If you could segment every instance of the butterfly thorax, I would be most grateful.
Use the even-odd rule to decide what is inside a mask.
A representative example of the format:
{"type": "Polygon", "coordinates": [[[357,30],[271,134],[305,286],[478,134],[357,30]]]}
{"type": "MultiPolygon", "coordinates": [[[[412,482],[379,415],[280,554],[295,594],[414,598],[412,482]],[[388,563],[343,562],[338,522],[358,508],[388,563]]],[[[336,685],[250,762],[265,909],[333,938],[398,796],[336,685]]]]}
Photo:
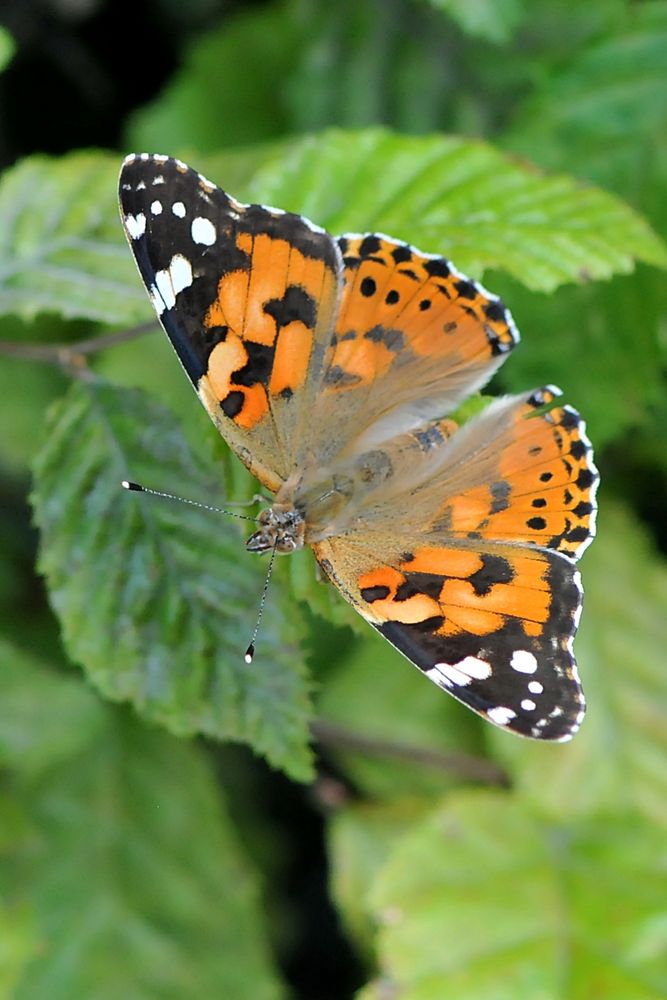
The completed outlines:
{"type": "Polygon", "coordinates": [[[304,470],[291,475],[280,489],[272,505],[264,509],[258,516],[259,529],[246,541],[247,551],[262,552],[274,549],[278,554],[288,554],[301,548],[306,544],[312,544],[339,533],[339,515],[350,502],[353,481],[348,475],[336,475],[323,470],[304,470]]]}
{"type": "Polygon", "coordinates": [[[250,536],[246,543],[247,550],[253,552],[263,552],[273,550],[280,554],[289,554],[303,547],[305,531],[305,520],[301,511],[292,504],[276,503],[261,511],[258,517],[259,529],[250,536]]]}

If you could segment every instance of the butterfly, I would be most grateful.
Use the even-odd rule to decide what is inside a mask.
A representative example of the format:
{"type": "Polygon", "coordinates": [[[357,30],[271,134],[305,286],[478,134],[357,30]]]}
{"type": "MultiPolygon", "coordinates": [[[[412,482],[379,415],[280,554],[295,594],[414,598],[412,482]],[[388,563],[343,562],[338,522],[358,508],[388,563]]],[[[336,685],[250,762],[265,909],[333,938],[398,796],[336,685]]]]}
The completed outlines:
{"type": "Polygon", "coordinates": [[[586,709],[572,648],[582,606],[582,586],[575,562],[594,536],[596,473],[583,421],[572,407],[556,403],[561,392],[554,386],[498,398],[461,425],[449,415],[490,379],[520,339],[512,317],[502,301],[444,259],[378,233],[333,236],[298,214],[238,202],[180,160],[142,153],[126,157],[119,177],[120,209],[124,230],[151,302],[204,407],[233,451],[273,497],[247,542],[248,551],[288,553],[310,545],[323,572],[367,622],[440,687],[500,728],[533,738],[565,741],[577,731],[586,709]]]}

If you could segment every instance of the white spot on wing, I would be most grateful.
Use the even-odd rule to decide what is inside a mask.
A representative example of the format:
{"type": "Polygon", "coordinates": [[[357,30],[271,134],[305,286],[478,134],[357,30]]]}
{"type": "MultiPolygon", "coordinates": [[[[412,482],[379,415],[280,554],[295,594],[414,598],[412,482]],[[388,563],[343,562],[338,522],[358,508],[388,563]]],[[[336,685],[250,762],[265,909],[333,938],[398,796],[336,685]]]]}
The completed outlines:
{"type": "Polygon", "coordinates": [[[216,238],[216,229],[212,222],[204,217],[199,216],[193,219],[191,226],[191,232],[193,241],[198,244],[209,246],[214,245],[216,238]]]}
{"type": "Polygon", "coordinates": [[[436,663],[432,669],[428,671],[429,676],[439,684],[442,679],[449,687],[452,683],[461,686],[466,686],[474,680],[484,680],[491,676],[492,670],[491,665],[487,662],[474,656],[468,656],[454,664],[450,664],[442,662],[436,663]],[[437,676],[431,677],[432,673],[437,676]]]}
{"type": "Polygon", "coordinates": [[[178,254],[173,256],[168,269],[161,270],[156,273],[155,284],[151,289],[150,294],[157,312],[160,316],[164,310],[168,310],[174,307],[177,295],[192,284],[193,276],[191,264],[184,256],[178,254]]]}
{"type": "Polygon", "coordinates": [[[521,702],[521,708],[526,711],[532,711],[536,709],[536,704],[533,700],[529,699],[523,699],[521,702]]]}
{"type": "Polygon", "coordinates": [[[537,668],[537,661],[535,657],[531,652],[524,650],[516,650],[513,654],[510,663],[511,667],[517,672],[531,674],[536,672],[537,668]]]}
{"type": "Polygon", "coordinates": [[[501,706],[497,706],[488,710],[487,715],[490,720],[498,725],[503,726],[507,725],[510,721],[516,717],[516,712],[507,707],[501,706]]]}
{"type": "Polygon", "coordinates": [[[457,669],[455,666],[443,663],[437,665],[428,672],[430,679],[440,684],[444,683],[447,688],[453,685],[464,686],[471,682],[471,678],[457,669]]]}
{"type": "Polygon", "coordinates": [[[132,239],[138,239],[145,234],[146,226],[146,217],[142,212],[136,215],[138,216],[128,215],[125,218],[125,228],[132,239]]]}
{"type": "Polygon", "coordinates": [[[172,204],[172,213],[176,216],[180,218],[185,217],[186,211],[184,203],[179,201],[172,204]]]}
{"type": "Polygon", "coordinates": [[[473,679],[482,680],[486,679],[491,676],[492,670],[491,666],[488,662],[473,656],[468,656],[457,664],[458,668],[464,671],[473,679]]]}
{"type": "Polygon", "coordinates": [[[534,680],[529,682],[528,686],[528,690],[533,694],[540,694],[544,691],[543,685],[538,681],[534,680]]]}
{"type": "Polygon", "coordinates": [[[198,176],[200,183],[200,185],[204,187],[207,191],[212,191],[216,189],[216,185],[211,182],[202,174],[198,172],[198,176]]]}
{"type": "Polygon", "coordinates": [[[171,281],[169,270],[161,270],[156,273],[155,283],[159,299],[161,300],[163,308],[158,311],[160,312],[171,309],[175,304],[175,295],[171,281]]]}
{"type": "Polygon", "coordinates": [[[156,216],[161,214],[163,209],[162,204],[159,200],[154,200],[151,205],[151,213],[156,216]]]}
{"type": "Polygon", "coordinates": [[[173,257],[169,267],[169,271],[175,295],[191,285],[193,278],[193,274],[191,265],[188,259],[178,254],[173,257]]]}
{"type": "Polygon", "coordinates": [[[161,315],[165,308],[164,303],[161,298],[156,284],[153,284],[149,291],[149,296],[152,304],[159,317],[161,315]]]}

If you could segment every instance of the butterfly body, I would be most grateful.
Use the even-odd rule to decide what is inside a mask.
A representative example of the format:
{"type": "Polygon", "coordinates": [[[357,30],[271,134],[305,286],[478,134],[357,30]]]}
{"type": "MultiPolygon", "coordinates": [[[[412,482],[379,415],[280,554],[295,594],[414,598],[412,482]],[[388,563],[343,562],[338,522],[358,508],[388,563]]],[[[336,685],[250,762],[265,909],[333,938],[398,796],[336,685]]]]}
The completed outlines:
{"type": "Polygon", "coordinates": [[[261,527],[249,537],[246,543],[247,551],[260,553],[270,551],[274,551],[279,554],[290,554],[302,548],[304,544],[305,522],[303,513],[291,504],[274,504],[260,512],[257,520],[261,527]]]}
{"type": "Polygon", "coordinates": [[[574,409],[558,405],[555,386],[497,399],[461,426],[448,415],[490,378],[518,342],[516,326],[501,301],[443,259],[377,233],[334,237],[296,214],[240,203],[177,160],[144,154],[126,158],[120,181],[121,217],[140,272],[161,322],[210,417],[238,456],[273,496],[246,548],[252,553],[273,550],[284,555],[309,545],[327,577],[364,618],[439,686],[502,728],[539,739],[567,740],[581,723],[585,704],[571,647],[583,600],[576,560],[593,536],[597,477],[583,423],[574,409]]]}

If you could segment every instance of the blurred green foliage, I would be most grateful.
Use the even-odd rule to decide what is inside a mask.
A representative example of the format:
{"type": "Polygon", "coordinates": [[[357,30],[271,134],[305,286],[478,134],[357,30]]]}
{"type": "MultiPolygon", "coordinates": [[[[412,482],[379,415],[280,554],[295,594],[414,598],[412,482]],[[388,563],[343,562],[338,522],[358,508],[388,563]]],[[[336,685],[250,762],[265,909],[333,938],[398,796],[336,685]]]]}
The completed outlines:
{"type": "MultiPolygon", "coordinates": [[[[0,391],[3,405],[0,690],[0,997],[28,1000],[182,997],[456,1000],[649,1000],[667,996],[667,663],[667,332],[667,248],[667,1],[599,0],[583,5],[519,0],[286,0],[243,6],[183,43],[180,68],[157,98],[127,115],[126,146],[181,155],[235,195],[303,212],[333,231],[379,229],[439,253],[507,298],[524,338],[496,383],[511,392],[557,381],[585,415],[602,474],[600,535],[583,561],[586,607],[576,648],[589,703],[587,721],[571,745],[538,746],[491,729],[422,679],[317,578],[308,552],[278,563],[254,665],[242,661],[262,585],[262,567],[245,555],[235,522],[117,490],[125,475],[214,504],[251,497],[255,488],[199,409],[162,333],[126,338],[123,332],[152,318],[117,220],[114,194],[121,151],[28,157],[0,178],[0,391]],[[288,795],[279,770],[300,782],[315,771],[308,737],[312,720],[322,741],[310,812],[323,811],[331,896],[348,939],[335,976],[299,977],[310,941],[280,871],[305,864],[310,831],[279,828],[265,803],[288,795]],[[278,770],[271,771],[213,740],[246,744],[278,770]],[[39,537],[35,575],[35,538],[24,514],[28,492],[39,537]]],[[[340,948],[340,930],[325,939],[324,949],[340,948]]],[[[0,60],[15,46],[2,32],[0,60]]]]}

